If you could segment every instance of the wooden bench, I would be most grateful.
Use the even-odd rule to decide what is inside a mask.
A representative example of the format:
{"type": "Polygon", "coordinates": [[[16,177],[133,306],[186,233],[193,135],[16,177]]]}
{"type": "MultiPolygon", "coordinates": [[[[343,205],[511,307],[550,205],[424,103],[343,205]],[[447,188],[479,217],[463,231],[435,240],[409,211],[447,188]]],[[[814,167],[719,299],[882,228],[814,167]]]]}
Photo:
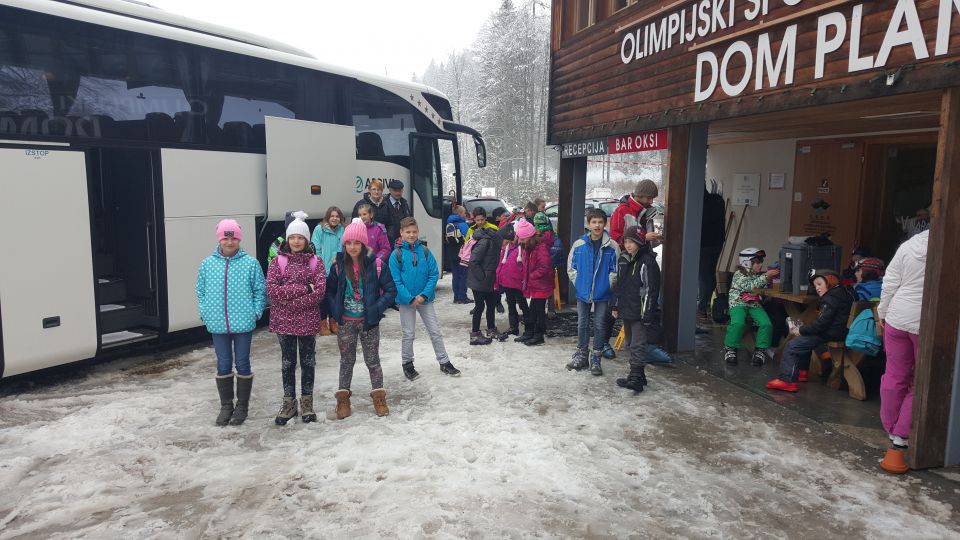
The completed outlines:
{"type": "MultiPolygon", "coordinates": [[[[826,384],[833,389],[841,389],[842,383],[846,382],[850,397],[862,401],[866,399],[866,392],[864,382],[860,371],[860,367],[867,355],[863,352],[847,349],[844,341],[827,342],[827,347],[833,363],[833,367],[826,384]]],[[[868,309],[872,310],[875,322],[880,320],[877,311],[878,302],[868,302],[856,302],[852,307],[847,326],[849,328],[860,313],[868,309]]],[[[822,374],[822,366],[818,355],[814,351],[811,361],[811,373],[817,375],[822,374]]],[[[882,327],[877,323],[876,328],[878,336],[882,337],[882,327]]]]}

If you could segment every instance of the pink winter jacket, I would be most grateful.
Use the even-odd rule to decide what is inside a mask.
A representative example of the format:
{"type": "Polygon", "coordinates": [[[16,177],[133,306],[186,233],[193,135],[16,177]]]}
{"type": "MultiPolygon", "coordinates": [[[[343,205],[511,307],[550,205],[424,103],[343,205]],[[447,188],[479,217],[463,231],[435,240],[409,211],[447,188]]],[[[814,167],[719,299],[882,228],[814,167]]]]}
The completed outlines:
{"type": "Polygon", "coordinates": [[[375,221],[365,225],[367,226],[368,244],[369,248],[373,251],[376,257],[382,261],[386,261],[392,250],[385,227],[381,224],[375,221]]]}
{"type": "Polygon", "coordinates": [[[268,269],[266,280],[267,295],[271,302],[269,327],[270,331],[282,335],[309,336],[317,334],[321,324],[319,307],[325,295],[326,269],[318,256],[316,270],[311,276],[309,261],[314,255],[303,253],[280,254],[271,263],[268,269]],[[279,259],[284,255],[287,259],[285,271],[281,274],[279,259]],[[308,292],[307,286],[311,282],[314,288],[313,292],[308,292]]]}
{"type": "Polygon", "coordinates": [[[549,251],[549,246],[541,239],[532,250],[523,249],[523,272],[524,280],[522,290],[523,294],[526,298],[543,299],[549,298],[553,295],[554,285],[554,270],[549,251]]]}
{"type": "Polygon", "coordinates": [[[521,249],[518,244],[506,244],[501,249],[500,257],[496,273],[496,285],[499,290],[507,288],[522,290],[523,274],[522,260],[520,256],[521,249]]]}

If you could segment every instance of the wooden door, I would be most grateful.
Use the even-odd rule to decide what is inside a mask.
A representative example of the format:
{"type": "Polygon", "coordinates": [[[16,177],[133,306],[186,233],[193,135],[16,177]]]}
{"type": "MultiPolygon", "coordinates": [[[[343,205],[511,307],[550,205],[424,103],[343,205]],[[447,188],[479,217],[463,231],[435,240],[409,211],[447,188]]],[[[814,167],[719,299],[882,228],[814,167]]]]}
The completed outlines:
{"type": "Polygon", "coordinates": [[[813,236],[828,232],[833,242],[842,248],[843,257],[842,264],[847,265],[850,251],[856,245],[859,235],[863,156],[863,146],[862,142],[840,141],[798,141],[795,171],[794,195],[791,207],[791,236],[813,236]]]}

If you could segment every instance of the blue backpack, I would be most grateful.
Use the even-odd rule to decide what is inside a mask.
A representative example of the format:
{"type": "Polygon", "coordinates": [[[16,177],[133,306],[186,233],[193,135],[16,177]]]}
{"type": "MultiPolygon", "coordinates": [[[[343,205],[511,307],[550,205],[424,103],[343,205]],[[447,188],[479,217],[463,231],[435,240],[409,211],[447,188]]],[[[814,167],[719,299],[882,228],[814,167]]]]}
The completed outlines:
{"type": "Polygon", "coordinates": [[[864,353],[870,356],[876,356],[882,349],[882,343],[881,338],[877,336],[875,320],[871,309],[865,309],[856,317],[850,326],[845,342],[845,346],[850,349],[864,353]]]}
{"type": "Polygon", "coordinates": [[[558,235],[554,235],[554,240],[553,244],[550,248],[550,253],[552,264],[556,267],[561,267],[565,263],[565,259],[563,249],[563,245],[558,235]]]}

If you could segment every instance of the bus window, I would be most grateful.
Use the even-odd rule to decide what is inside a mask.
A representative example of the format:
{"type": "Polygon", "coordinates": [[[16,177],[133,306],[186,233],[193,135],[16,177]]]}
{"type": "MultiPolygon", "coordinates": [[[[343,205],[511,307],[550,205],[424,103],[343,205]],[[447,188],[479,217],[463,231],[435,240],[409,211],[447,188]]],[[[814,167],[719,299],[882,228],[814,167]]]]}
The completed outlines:
{"type": "Polygon", "coordinates": [[[427,130],[427,122],[414,108],[401,98],[385,90],[358,81],[355,85],[351,98],[352,121],[358,137],[358,159],[373,159],[393,162],[409,168],[410,146],[410,135],[427,130]],[[379,138],[379,142],[375,142],[374,134],[379,138]]]}
{"type": "MultiPolygon", "coordinates": [[[[443,182],[438,143],[438,139],[434,137],[412,135],[409,141],[412,155],[412,162],[411,175],[414,191],[429,215],[436,218],[442,218],[442,211],[443,207],[442,194],[443,182]]],[[[443,142],[450,143],[450,141],[439,141],[443,142]]]]}

